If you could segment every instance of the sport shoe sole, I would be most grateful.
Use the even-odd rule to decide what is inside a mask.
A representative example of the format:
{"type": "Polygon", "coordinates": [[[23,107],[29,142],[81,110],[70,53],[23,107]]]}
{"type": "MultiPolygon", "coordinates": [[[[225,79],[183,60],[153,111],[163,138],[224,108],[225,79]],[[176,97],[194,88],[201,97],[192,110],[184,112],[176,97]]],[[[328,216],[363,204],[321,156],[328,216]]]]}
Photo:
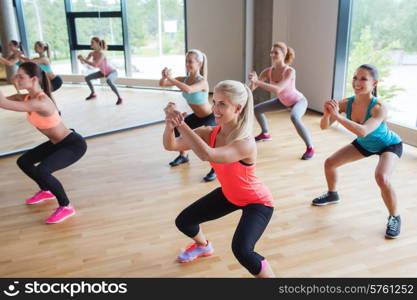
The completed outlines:
{"type": "Polygon", "coordinates": [[[385,238],[388,239],[396,239],[400,237],[400,235],[394,236],[392,236],[385,234],[385,238]]]}
{"type": "Polygon", "coordinates": [[[26,202],[27,205],[32,205],[41,203],[48,200],[54,200],[57,198],[55,197],[50,197],[52,198],[47,198],[34,202],[30,203],[26,202]]]}
{"type": "Polygon", "coordinates": [[[53,222],[49,222],[45,221],[46,224],[55,224],[63,222],[65,220],[70,217],[75,215],[76,214],[75,211],[73,212],[69,215],[68,215],[61,219],[57,221],[53,222]]]}
{"type": "Polygon", "coordinates": [[[339,200],[325,202],[323,203],[316,203],[312,202],[312,205],[317,206],[324,206],[330,204],[336,204],[340,202],[340,198],[339,200]]]}
{"type": "Polygon", "coordinates": [[[211,251],[201,254],[191,259],[187,260],[181,260],[177,258],[177,262],[182,263],[186,263],[191,262],[201,257],[211,256],[214,252],[214,250],[211,250],[211,251]]]}

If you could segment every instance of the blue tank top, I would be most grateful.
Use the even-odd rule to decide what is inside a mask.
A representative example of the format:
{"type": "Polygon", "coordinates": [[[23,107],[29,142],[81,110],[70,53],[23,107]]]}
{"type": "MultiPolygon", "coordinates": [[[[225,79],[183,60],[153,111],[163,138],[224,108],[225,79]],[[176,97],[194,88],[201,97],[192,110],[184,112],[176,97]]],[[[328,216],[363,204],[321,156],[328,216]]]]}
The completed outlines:
{"type": "MultiPolygon", "coordinates": [[[[370,152],[376,153],[380,151],[384,148],[391,145],[397,144],[401,142],[401,138],[394,132],[389,129],[385,122],[381,122],[380,126],[370,133],[365,137],[358,137],[357,140],[360,145],[365,149],[370,152]]],[[[367,109],[365,120],[362,124],[371,118],[371,110],[378,101],[376,97],[373,98],[367,109]]],[[[355,96],[350,97],[347,105],[347,109],[346,114],[348,119],[351,120],[352,104],[354,100],[355,96]]]]}
{"type": "Polygon", "coordinates": [[[40,68],[45,72],[52,72],[52,69],[50,65],[40,64],[39,63],[40,68]]]}
{"type": "Polygon", "coordinates": [[[15,63],[18,68],[22,63],[21,61],[20,61],[18,61],[15,63]]]}
{"type": "MultiPolygon", "coordinates": [[[[182,96],[186,99],[188,104],[194,105],[198,105],[203,104],[208,102],[208,92],[206,91],[197,91],[199,92],[192,93],[188,93],[182,92],[182,96]]],[[[200,81],[204,78],[200,76],[196,78],[196,81],[200,81]]],[[[187,83],[188,79],[188,75],[184,80],[184,83],[187,83]]]]}

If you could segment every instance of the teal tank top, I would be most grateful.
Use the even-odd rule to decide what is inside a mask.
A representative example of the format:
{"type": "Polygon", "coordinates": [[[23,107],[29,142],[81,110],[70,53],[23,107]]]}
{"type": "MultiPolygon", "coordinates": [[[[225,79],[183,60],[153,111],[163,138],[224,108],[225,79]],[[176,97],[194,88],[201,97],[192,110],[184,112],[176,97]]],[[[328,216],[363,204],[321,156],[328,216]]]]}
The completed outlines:
{"type": "Polygon", "coordinates": [[[40,64],[39,63],[40,68],[45,72],[52,72],[52,69],[50,65],[40,64]]]}
{"type": "MultiPolygon", "coordinates": [[[[203,104],[208,102],[208,92],[206,91],[197,91],[199,92],[191,93],[186,93],[182,92],[182,96],[186,99],[188,104],[194,105],[198,105],[203,104]]],[[[200,76],[196,78],[196,81],[204,80],[202,79],[204,78],[200,76]]],[[[187,83],[188,79],[188,75],[184,80],[184,83],[187,83]]]]}
{"type": "MultiPolygon", "coordinates": [[[[389,129],[385,122],[381,122],[380,126],[370,133],[365,137],[358,137],[357,142],[365,149],[370,152],[376,153],[380,151],[384,148],[391,145],[397,144],[401,142],[401,138],[394,132],[389,129]]],[[[367,109],[367,111],[364,123],[372,117],[370,112],[373,107],[378,101],[376,97],[373,98],[367,109]]],[[[349,120],[351,120],[352,106],[355,96],[351,96],[348,101],[346,115],[349,120]]]]}
{"type": "Polygon", "coordinates": [[[22,63],[21,61],[20,61],[18,61],[15,63],[18,68],[22,63]]]}

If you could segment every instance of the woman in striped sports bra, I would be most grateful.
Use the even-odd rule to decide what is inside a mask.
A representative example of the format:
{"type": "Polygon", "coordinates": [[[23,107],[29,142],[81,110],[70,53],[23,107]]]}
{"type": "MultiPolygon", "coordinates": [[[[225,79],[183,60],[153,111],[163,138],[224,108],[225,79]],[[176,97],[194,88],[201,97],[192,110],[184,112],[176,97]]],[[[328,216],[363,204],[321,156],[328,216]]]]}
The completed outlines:
{"type": "Polygon", "coordinates": [[[289,47],[283,42],[273,44],[270,55],[272,62],[272,66],[263,70],[258,78],[255,70],[249,74],[250,87],[254,91],[258,86],[267,91],[276,94],[276,98],[260,103],[255,106],[255,115],[262,131],[255,139],[257,141],[271,140],[271,136],[269,133],[267,120],[263,113],[267,112],[281,110],[291,108],[291,119],[299,135],[305,143],[307,149],[301,158],[305,160],[311,159],[314,154],[314,150],[310,134],[302,121],[302,116],[305,114],[308,104],[306,97],[295,88],[295,70],[289,66],[294,59],[295,53],[293,49],[289,47]]]}
{"type": "Polygon", "coordinates": [[[217,84],[214,90],[213,101],[213,110],[216,119],[217,127],[202,127],[192,130],[184,121],[183,114],[175,109],[175,103],[170,103],[165,110],[166,116],[166,125],[163,138],[164,148],[171,151],[179,151],[192,149],[199,158],[210,163],[215,170],[221,186],[198,200],[183,210],[176,219],[176,225],[178,229],[194,241],[177,258],[178,262],[184,263],[192,261],[200,257],[212,255],[214,250],[212,244],[207,240],[200,227],[201,223],[216,219],[240,209],[242,214],[233,237],[232,250],[239,262],[255,277],[274,277],[274,274],[266,258],[254,251],[255,245],[263,233],[272,216],[274,207],[272,196],[269,190],[256,176],[256,166],[257,148],[252,134],[253,122],[253,98],[250,89],[241,83],[233,80],[226,80],[217,84]],[[175,127],[182,135],[176,138],[174,134],[175,127]]]}
{"type": "Polygon", "coordinates": [[[71,204],[62,185],[57,178],[52,175],[53,172],[63,169],[76,162],[85,154],[87,146],[83,138],[76,132],[67,128],[62,121],[55,103],[51,95],[50,84],[45,72],[36,64],[32,62],[27,62],[21,64],[15,77],[15,81],[18,88],[27,90],[29,94],[16,94],[6,98],[0,91],[0,107],[4,109],[20,112],[26,112],[28,121],[50,140],[28,151],[18,158],[17,163],[24,173],[32,179],[38,184],[40,191],[30,198],[26,199],[26,204],[31,205],[43,202],[43,201],[56,199],[60,206],[44,221],[48,224],[59,223],[75,214],[75,209],[71,204]]]}
{"type": "MultiPolygon", "coordinates": [[[[199,50],[194,49],[188,51],[186,55],[186,66],[187,76],[173,78],[170,70],[165,67],[162,71],[162,77],[160,80],[159,85],[163,87],[168,87],[175,86],[182,91],[182,95],[186,100],[193,112],[185,118],[185,121],[188,126],[193,129],[203,126],[215,126],[215,119],[210,105],[208,99],[209,86],[207,80],[207,60],[206,55],[199,50]]],[[[179,155],[169,164],[174,167],[189,161],[186,151],[180,151],[179,155]]],[[[208,182],[214,180],[216,177],[213,167],[203,179],[208,182]]],[[[179,137],[179,132],[175,129],[175,136],[179,137]]]]}
{"type": "Polygon", "coordinates": [[[78,58],[82,64],[87,64],[91,66],[99,69],[99,71],[90,74],[85,77],[85,80],[90,89],[91,93],[85,100],[89,100],[94,99],[97,97],[95,93],[94,87],[91,82],[91,80],[102,78],[106,78],[106,82],[110,87],[117,97],[116,105],[122,104],[123,100],[120,96],[117,88],[114,83],[118,75],[117,70],[110,65],[105,54],[105,50],[107,50],[107,44],[105,40],[102,40],[98,37],[93,37],[91,40],[91,47],[94,51],[90,52],[86,58],[81,55],[78,56],[78,58]]]}
{"type": "Polygon", "coordinates": [[[18,56],[21,62],[33,62],[39,64],[42,70],[46,73],[51,84],[52,92],[58,90],[62,86],[63,82],[61,77],[53,73],[50,60],[50,47],[48,43],[40,41],[37,41],[34,45],[34,51],[40,56],[32,59],[27,58],[22,55],[18,56]]]}
{"type": "Polygon", "coordinates": [[[377,98],[378,71],[374,65],[364,64],[357,69],[354,75],[352,83],[355,95],[340,101],[330,100],[324,103],[324,113],[320,125],[322,129],[328,129],[333,122],[337,121],[348,130],[358,136],[352,143],[342,148],[326,159],[324,166],[328,188],[328,192],[314,199],[311,204],[319,206],[336,203],[340,201],[336,188],[338,175],[337,168],[343,165],[376,154],[380,156],[375,172],[375,179],[381,191],[381,195],[388,210],[389,214],[385,237],[390,238],[396,238],[400,236],[401,220],[399,213],[397,197],[391,182],[391,176],[402,153],[402,143],[400,137],[386,126],[387,108],[377,98]],[[347,113],[345,118],[341,113],[347,113]]]}

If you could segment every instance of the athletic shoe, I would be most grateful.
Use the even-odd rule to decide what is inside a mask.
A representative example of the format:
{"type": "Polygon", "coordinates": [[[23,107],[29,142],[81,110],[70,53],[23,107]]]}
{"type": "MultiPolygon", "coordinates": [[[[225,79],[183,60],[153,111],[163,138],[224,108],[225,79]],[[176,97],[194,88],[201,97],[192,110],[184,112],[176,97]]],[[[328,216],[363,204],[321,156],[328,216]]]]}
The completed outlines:
{"type": "Polygon", "coordinates": [[[203,178],[203,179],[205,182],[209,182],[215,180],[216,178],[217,177],[215,172],[213,168],[209,171],[209,173],[204,177],[203,178]]]}
{"type": "Polygon", "coordinates": [[[46,200],[51,200],[55,199],[55,196],[49,191],[45,191],[41,190],[38,192],[33,196],[27,199],[26,200],[26,204],[30,205],[40,203],[46,200]]]}
{"type": "Polygon", "coordinates": [[[68,206],[59,206],[59,207],[55,209],[54,213],[46,219],[45,218],[45,223],[50,224],[52,224],[59,223],[72,216],[75,215],[75,209],[70,205],[68,206]]]}
{"type": "Polygon", "coordinates": [[[321,206],[329,204],[334,204],[340,202],[339,196],[337,192],[328,192],[324,194],[314,199],[313,198],[312,205],[321,206]]]}
{"type": "Polygon", "coordinates": [[[268,141],[272,140],[271,134],[266,134],[263,133],[259,134],[259,135],[255,137],[255,141],[268,141]]]}
{"type": "Polygon", "coordinates": [[[399,215],[397,216],[389,216],[388,219],[387,227],[385,236],[387,237],[385,238],[393,239],[397,238],[400,236],[401,224],[401,219],[399,215]]]}
{"type": "Polygon", "coordinates": [[[122,104],[123,100],[122,98],[118,98],[116,104],[117,105],[118,105],[122,104]]]}
{"type": "Polygon", "coordinates": [[[89,100],[94,99],[97,97],[95,93],[90,94],[87,98],[86,96],[85,100],[89,100]]]}
{"type": "Polygon", "coordinates": [[[315,152],[313,147],[308,147],[306,151],[302,156],[302,160],[307,160],[311,159],[314,155],[315,152]]]}
{"type": "Polygon", "coordinates": [[[189,162],[188,156],[184,156],[180,155],[179,156],[174,159],[174,160],[169,163],[170,166],[177,166],[181,164],[189,162]]]}
{"type": "Polygon", "coordinates": [[[214,250],[210,242],[208,240],[206,246],[200,246],[196,243],[191,244],[187,247],[185,251],[181,252],[181,254],[177,257],[177,261],[183,263],[190,262],[200,257],[209,256],[213,254],[214,250]]]}

